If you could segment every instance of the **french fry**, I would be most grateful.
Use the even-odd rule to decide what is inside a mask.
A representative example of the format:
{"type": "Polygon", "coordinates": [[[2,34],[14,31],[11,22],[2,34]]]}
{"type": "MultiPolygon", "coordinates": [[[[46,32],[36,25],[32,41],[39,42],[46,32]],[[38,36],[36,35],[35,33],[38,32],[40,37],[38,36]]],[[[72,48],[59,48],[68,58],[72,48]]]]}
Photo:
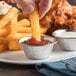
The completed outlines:
{"type": "Polygon", "coordinates": [[[19,12],[18,11],[14,6],[13,8],[11,8],[8,12],[0,21],[0,29],[2,29],[6,24],[7,26],[8,22],[10,22],[15,14],[19,12]]]}
{"type": "Polygon", "coordinates": [[[10,34],[9,24],[10,25],[9,23],[8,25],[7,25],[2,29],[0,31],[0,37],[5,37],[10,34]]]}
{"type": "MultiPolygon", "coordinates": [[[[17,28],[18,32],[19,33],[32,33],[31,27],[19,27],[17,28]]],[[[46,33],[46,32],[48,28],[41,27],[40,30],[41,35],[42,34],[46,33]]]]}
{"type": "Polygon", "coordinates": [[[4,44],[0,44],[0,52],[2,52],[6,50],[8,50],[8,46],[4,44]]]}
{"type": "Polygon", "coordinates": [[[10,51],[17,51],[22,50],[22,48],[18,42],[19,41],[11,41],[8,46],[10,51]]]}
{"type": "MultiPolygon", "coordinates": [[[[15,14],[10,23],[11,23],[10,28],[11,31],[10,31],[10,34],[8,34],[14,36],[17,33],[17,17],[18,17],[18,14],[15,14]]],[[[21,50],[21,47],[15,39],[13,40],[13,39],[10,38],[8,39],[8,36],[7,38],[9,42],[8,47],[9,47],[9,50],[21,50]],[[15,41],[14,40],[15,40],[15,41]]]]}
{"type": "Polygon", "coordinates": [[[0,44],[8,44],[9,43],[7,38],[3,37],[0,37],[0,44]]]}
{"type": "Polygon", "coordinates": [[[0,37],[6,37],[9,33],[9,31],[8,33],[6,29],[2,29],[1,31],[0,29],[0,37]]]}
{"type": "Polygon", "coordinates": [[[17,33],[17,20],[18,14],[14,15],[14,16],[11,21],[10,29],[10,31],[11,29],[10,34],[14,35],[13,34],[17,33]]]}
{"type": "Polygon", "coordinates": [[[30,21],[27,19],[23,19],[19,21],[17,25],[19,26],[17,27],[23,27],[21,26],[27,27],[25,26],[30,26],[30,21]]]}
{"type": "Polygon", "coordinates": [[[48,28],[46,27],[47,28],[43,27],[42,27],[41,26],[40,31],[41,34],[45,34],[47,32],[48,28]]]}
{"type": "Polygon", "coordinates": [[[8,48],[9,46],[9,50],[13,51],[22,50],[22,48],[18,42],[18,40],[26,36],[30,36],[31,34],[19,33],[18,34],[10,35],[8,37],[9,41],[8,48]]]}
{"type": "Polygon", "coordinates": [[[10,41],[8,45],[9,49],[9,50],[13,51],[22,50],[22,48],[18,42],[19,40],[20,39],[27,36],[32,36],[32,33],[18,33],[16,34],[7,36],[9,37],[7,38],[11,40],[10,41]]]}
{"type": "Polygon", "coordinates": [[[8,50],[8,49],[12,51],[22,50],[22,48],[18,42],[18,40],[22,38],[27,36],[31,36],[37,40],[40,41],[41,37],[41,35],[45,35],[44,34],[47,30],[47,28],[41,27],[40,29],[39,20],[38,10],[36,9],[29,15],[30,21],[27,19],[25,19],[22,15],[22,20],[21,18],[18,22],[18,13],[17,15],[18,11],[16,8],[11,8],[7,14],[3,17],[2,18],[0,21],[0,25],[1,23],[0,28],[0,51],[8,50]],[[31,21],[31,25],[30,23],[31,21]]]}
{"type": "Polygon", "coordinates": [[[18,27],[17,29],[18,33],[31,33],[32,29],[31,31],[31,27],[18,27]]]}
{"type": "Polygon", "coordinates": [[[6,38],[10,41],[15,40],[13,41],[18,40],[22,38],[27,36],[31,36],[33,34],[31,33],[17,33],[13,35],[10,35],[6,38]]]}
{"type": "Polygon", "coordinates": [[[39,18],[38,9],[36,7],[35,9],[29,16],[29,17],[31,24],[32,34],[32,38],[33,38],[39,41],[41,40],[40,31],[39,18]]]}

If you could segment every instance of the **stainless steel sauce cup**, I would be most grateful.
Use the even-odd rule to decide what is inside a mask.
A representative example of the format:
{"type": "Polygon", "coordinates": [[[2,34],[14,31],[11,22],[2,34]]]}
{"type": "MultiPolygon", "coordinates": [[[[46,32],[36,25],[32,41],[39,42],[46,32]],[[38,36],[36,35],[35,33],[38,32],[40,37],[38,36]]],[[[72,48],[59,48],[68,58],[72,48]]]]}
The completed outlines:
{"type": "Polygon", "coordinates": [[[66,32],[64,33],[69,32],[76,32],[76,30],[64,29],[60,29],[62,30],[58,30],[54,32],[53,33],[52,35],[56,38],[57,38],[58,43],[60,47],[62,50],[71,51],[76,51],[76,37],[71,37],[73,36],[69,37],[63,37],[62,35],[62,37],[58,35],[63,33],[66,32]]]}
{"type": "Polygon", "coordinates": [[[43,36],[44,39],[49,40],[54,43],[49,44],[51,43],[45,45],[39,46],[34,46],[21,43],[24,42],[26,40],[30,39],[32,37],[26,37],[19,40],[19,42],[23,48],[24,51],[27,57],[31,59],[44,59],[49,57],[55,43],[56,43],[56,39],[52,37],[47,36],[43,36]]]}

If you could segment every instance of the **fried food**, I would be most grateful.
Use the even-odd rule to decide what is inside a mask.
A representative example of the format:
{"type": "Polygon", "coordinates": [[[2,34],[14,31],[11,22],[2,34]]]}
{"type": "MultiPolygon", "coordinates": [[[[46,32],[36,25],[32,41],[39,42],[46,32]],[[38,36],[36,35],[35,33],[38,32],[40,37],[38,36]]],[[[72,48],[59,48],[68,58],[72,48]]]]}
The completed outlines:
{"type": "MultiPolygon", "coordinates": [[[[22,48],[18,42],[18,40],[24,37],[28,36],[32,36],[32,31],[30,25],[30,21],[29,20],[25,18],[20,20],[18,20],[18,13],[17,15],[18,11],[16,8],[11,8],[7,14],[0,20],[2,28],[1,26],[0,30],[1,28],[0,33],[0,46],[1,50],[0,48],[1,51],[9,49],[10,50],[14,50],[14,51],[18,50],[22,50],[22,48]],[[3,25],[2,23],[3,21],[3,25]]],[[[44,32],[45,34],[46,29],[41,27],[40,29],[39,22],[39,18],[37,8],[32,14],[31,12],[30,18],[34,29],[35,32],[37,27],[37,29],[38,29],[36,33],[33,34],[38,36],[36,38],[38,37],[39,39],[40,35],[40,30],[42,35],[44,32]],[[36,20],[36,22],[33,21],[36,20]],[[38,32],[39,35],[37,35],[38,32]],[[34,26],[37,25],[36,27],[34,26]]]]}
{"type": "Polygon", "coordinates": [[[45,34],[47,32],[48,28],[44,27],[42,27],[41,26],[40,31],[41,34],[45,34]]]}
{"type": "MultiPolygon", "coordinates": [[[[32,33],[31,27],[19,27],[18,29],[18,33],[32,33]]],[[[40,30],[41,35],[42,34],[46,33],[46,32],[48,28],[44,27],[41,27],[40,30]]]]}
{"type": "Polygon", "coordinates": [[[58,24],[62,26],[65,22],[65,19],[63,17],[57,16],[55,18],[55,24],[58,24]]]}
{"type": "Polygon", "coordinates": [[[8,46],[9,48],[9,50],[14,51],[22,50],[22,48],[18,42],[19,41],[11,41],[8,46]]]}
{"type": "Polygon", "coordinates": [[[5,44],[0,44],[0,52],[2,52],[6,50],[8,50],[8,46],[5,44]]]}
{"type": "Polygon", "coordinates": [[[36,7],[35,9],[29,16],[29,17],[31,24],[32,35],[32,39],[33,38],[39,41],[41,40],[40,27],[39,22],[39,18],[38,9],[36,7]]]}
{"type": "Polygon", "coordinates": [[[31,36],[33,34],[31,33],[17,33],[13,35],[11,34],[12,35],[8,35],[7,39],[11,42],[12,40],[16,41],[14,40],[18,40],[22,38],[27,36],[31,36]]]}
{"type": "Polygon", "coordinates": [[[52,35],[52,32],[59,29],[76,29],[76,23],[75,22],[69,25],[69,24],[70,23],[74,20],[76,20],[76,6],[73,6],[69,4],[67,0],[53,0],[52,6],[48,13],[43,17],[40,21],[41,26],[48,27],[49,27],[49,28],[47,32],[48,35],[52,35]],[[67,21],[69,20],[69,22],[67,21]]]}
{"type": "Polygon", "coordinates": [[[10,26],[10,31],[11,29],[10,34],[14,34],[17,33],[17,29],[16,31],[17,27],[17,20],[18,14],[15,14],[10,23],[11,23],[10,26]]]}
{"type": "Polygon", "coordinates": [[[19,26],[17,27],[23,27],[21,26],[25,27],[30,26],[30,21],[27,19],[23,19],[19,21],[17,25],[19,26]]]}
{"type": "Polygon", "coordinates": [[[11,8],[8,12],[0,21],[0,29],[1,29],[8,24],[8,21],[9,23],[12,19],[14,15],[18,13],[18,8],[17,10],[14,6],[13,8],[11,8]]]}
{"type": "Polygon", "coordinates": [[[73,11],[72,9],[74,15],[75,13],[76,15],[76,6],[72,6],[73,11]]]}
{"type": "Polygon", "coordinates": [[[9,22],[9,24],[5,26],[4,28],[0,30],[0,37],[5,37],[9,35],[10,33],[10,28],[9,30],[10,25],[9,27],[10,23],[9,22]],[[7,29],[8,29],[8,30],[7,31],[7,29]]]}
{"type": "Polygon", "coordinates": [[[19,34],[9,35],[7,39],[11,39],[9,41],[8,48],[9,46],[9,50],[14,51],[22,50],[22,48],[18,42],[18,40],[22,38],[27,36],[31,36],[31,34],[26,34],[28,33],[24,34],[26,33],[17,33],[19,34]]]}
{"type": "Polygon", "coordinates": [[[18,27],[17,29],[18,33],[31,33],[32,29],[31,31],[31,27],[18,27]]]}
{"type": "Polygon", "coordinates": [[[0,44],[8,44],[9,43],[7,38],[3,37],[0,37],[0,44]]]}
{"type": "Polygon", "coordinates": [[[39,18],[38,11],[36,8],[29,16],[21,12],[18,13],[18,10],[15,8],[11,8],[6,15],[2,16],[0,19],[0,51],[9,50],[7,49],[12,50],[22,50],[22,48],[18,42],[18,40],[24,37],[29,36],[34,36],[32,37],[38,40],[40,40],[40,35],[45,35],[46,31],[47,33],[47,35],[52,35],[52,32],[58,29],[76,29],[76,6],[72,6],[65,0],[53,0],[52,6],[48,13],[40,20],[40,27],[39,24],[39,18]],[[32,30],[31,28],[32,26],[32,30]]]}

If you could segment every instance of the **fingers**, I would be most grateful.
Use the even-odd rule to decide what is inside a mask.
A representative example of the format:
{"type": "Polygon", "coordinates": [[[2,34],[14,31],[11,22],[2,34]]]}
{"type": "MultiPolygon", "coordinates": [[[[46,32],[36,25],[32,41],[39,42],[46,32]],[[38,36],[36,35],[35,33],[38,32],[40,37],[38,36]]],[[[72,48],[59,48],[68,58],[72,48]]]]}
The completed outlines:
{"type": "Polygon", "coordinates": [[[24,7],[23,11],[28,14],[30,13],[34,10],[35,6],[35,4],[33,0],[27,0],[29,1],[25,0],[26,1],[23,0],[25,4],[24,3],[24,7]]]}
{"type": "Polygon", "coordinates": [[[39,7],[39,12],[40,20],[50,9],[52,4],[52,0],[40,0],[39,7]]]}
{"type": "Polygon", "coordinates": [[[34,10],[35,6],[35,2],[32,0],[15,0],[17,4],[18,7],[22,9],[24,13],[28,14],[32,12],[34,10]]]}
{"type": "Polygon", "coordinates": [[[39,7],[39,13],[40,19],[48,12],[51,7],[52,3],[52,0],[12,0],[12,2],[16,2],[18,7],[23,10],[24,13],[28,14],[32,12],[35,8],[36,5],[40,6],[39,7]]]}

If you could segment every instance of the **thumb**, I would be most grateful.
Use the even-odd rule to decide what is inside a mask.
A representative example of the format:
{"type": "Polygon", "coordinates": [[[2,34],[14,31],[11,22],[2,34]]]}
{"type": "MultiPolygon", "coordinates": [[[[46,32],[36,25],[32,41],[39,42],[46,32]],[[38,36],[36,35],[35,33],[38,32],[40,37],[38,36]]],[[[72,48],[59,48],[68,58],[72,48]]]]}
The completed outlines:
{"type": "Polygon", "coordinates": [[[32,0],[11,0],[15,2],[16,2],[18,7],[23,10],[24,13],[28,14],[32,12],[34,10],[35,6],[35,2],[32,0]]]}
{"type": "Polygon", "coordinates": [[[52,0],[40,0],[39,7],[39,12],[40,20],[50,9],[52,4],[52,0]]]}
{"type": "Polygon", "coordinates": [[[32,12],[34,10],[35,6],[35,2],[32,0],[23,0],[23,7],[22,7],[24,12],[28,14],[32,12]]]}

